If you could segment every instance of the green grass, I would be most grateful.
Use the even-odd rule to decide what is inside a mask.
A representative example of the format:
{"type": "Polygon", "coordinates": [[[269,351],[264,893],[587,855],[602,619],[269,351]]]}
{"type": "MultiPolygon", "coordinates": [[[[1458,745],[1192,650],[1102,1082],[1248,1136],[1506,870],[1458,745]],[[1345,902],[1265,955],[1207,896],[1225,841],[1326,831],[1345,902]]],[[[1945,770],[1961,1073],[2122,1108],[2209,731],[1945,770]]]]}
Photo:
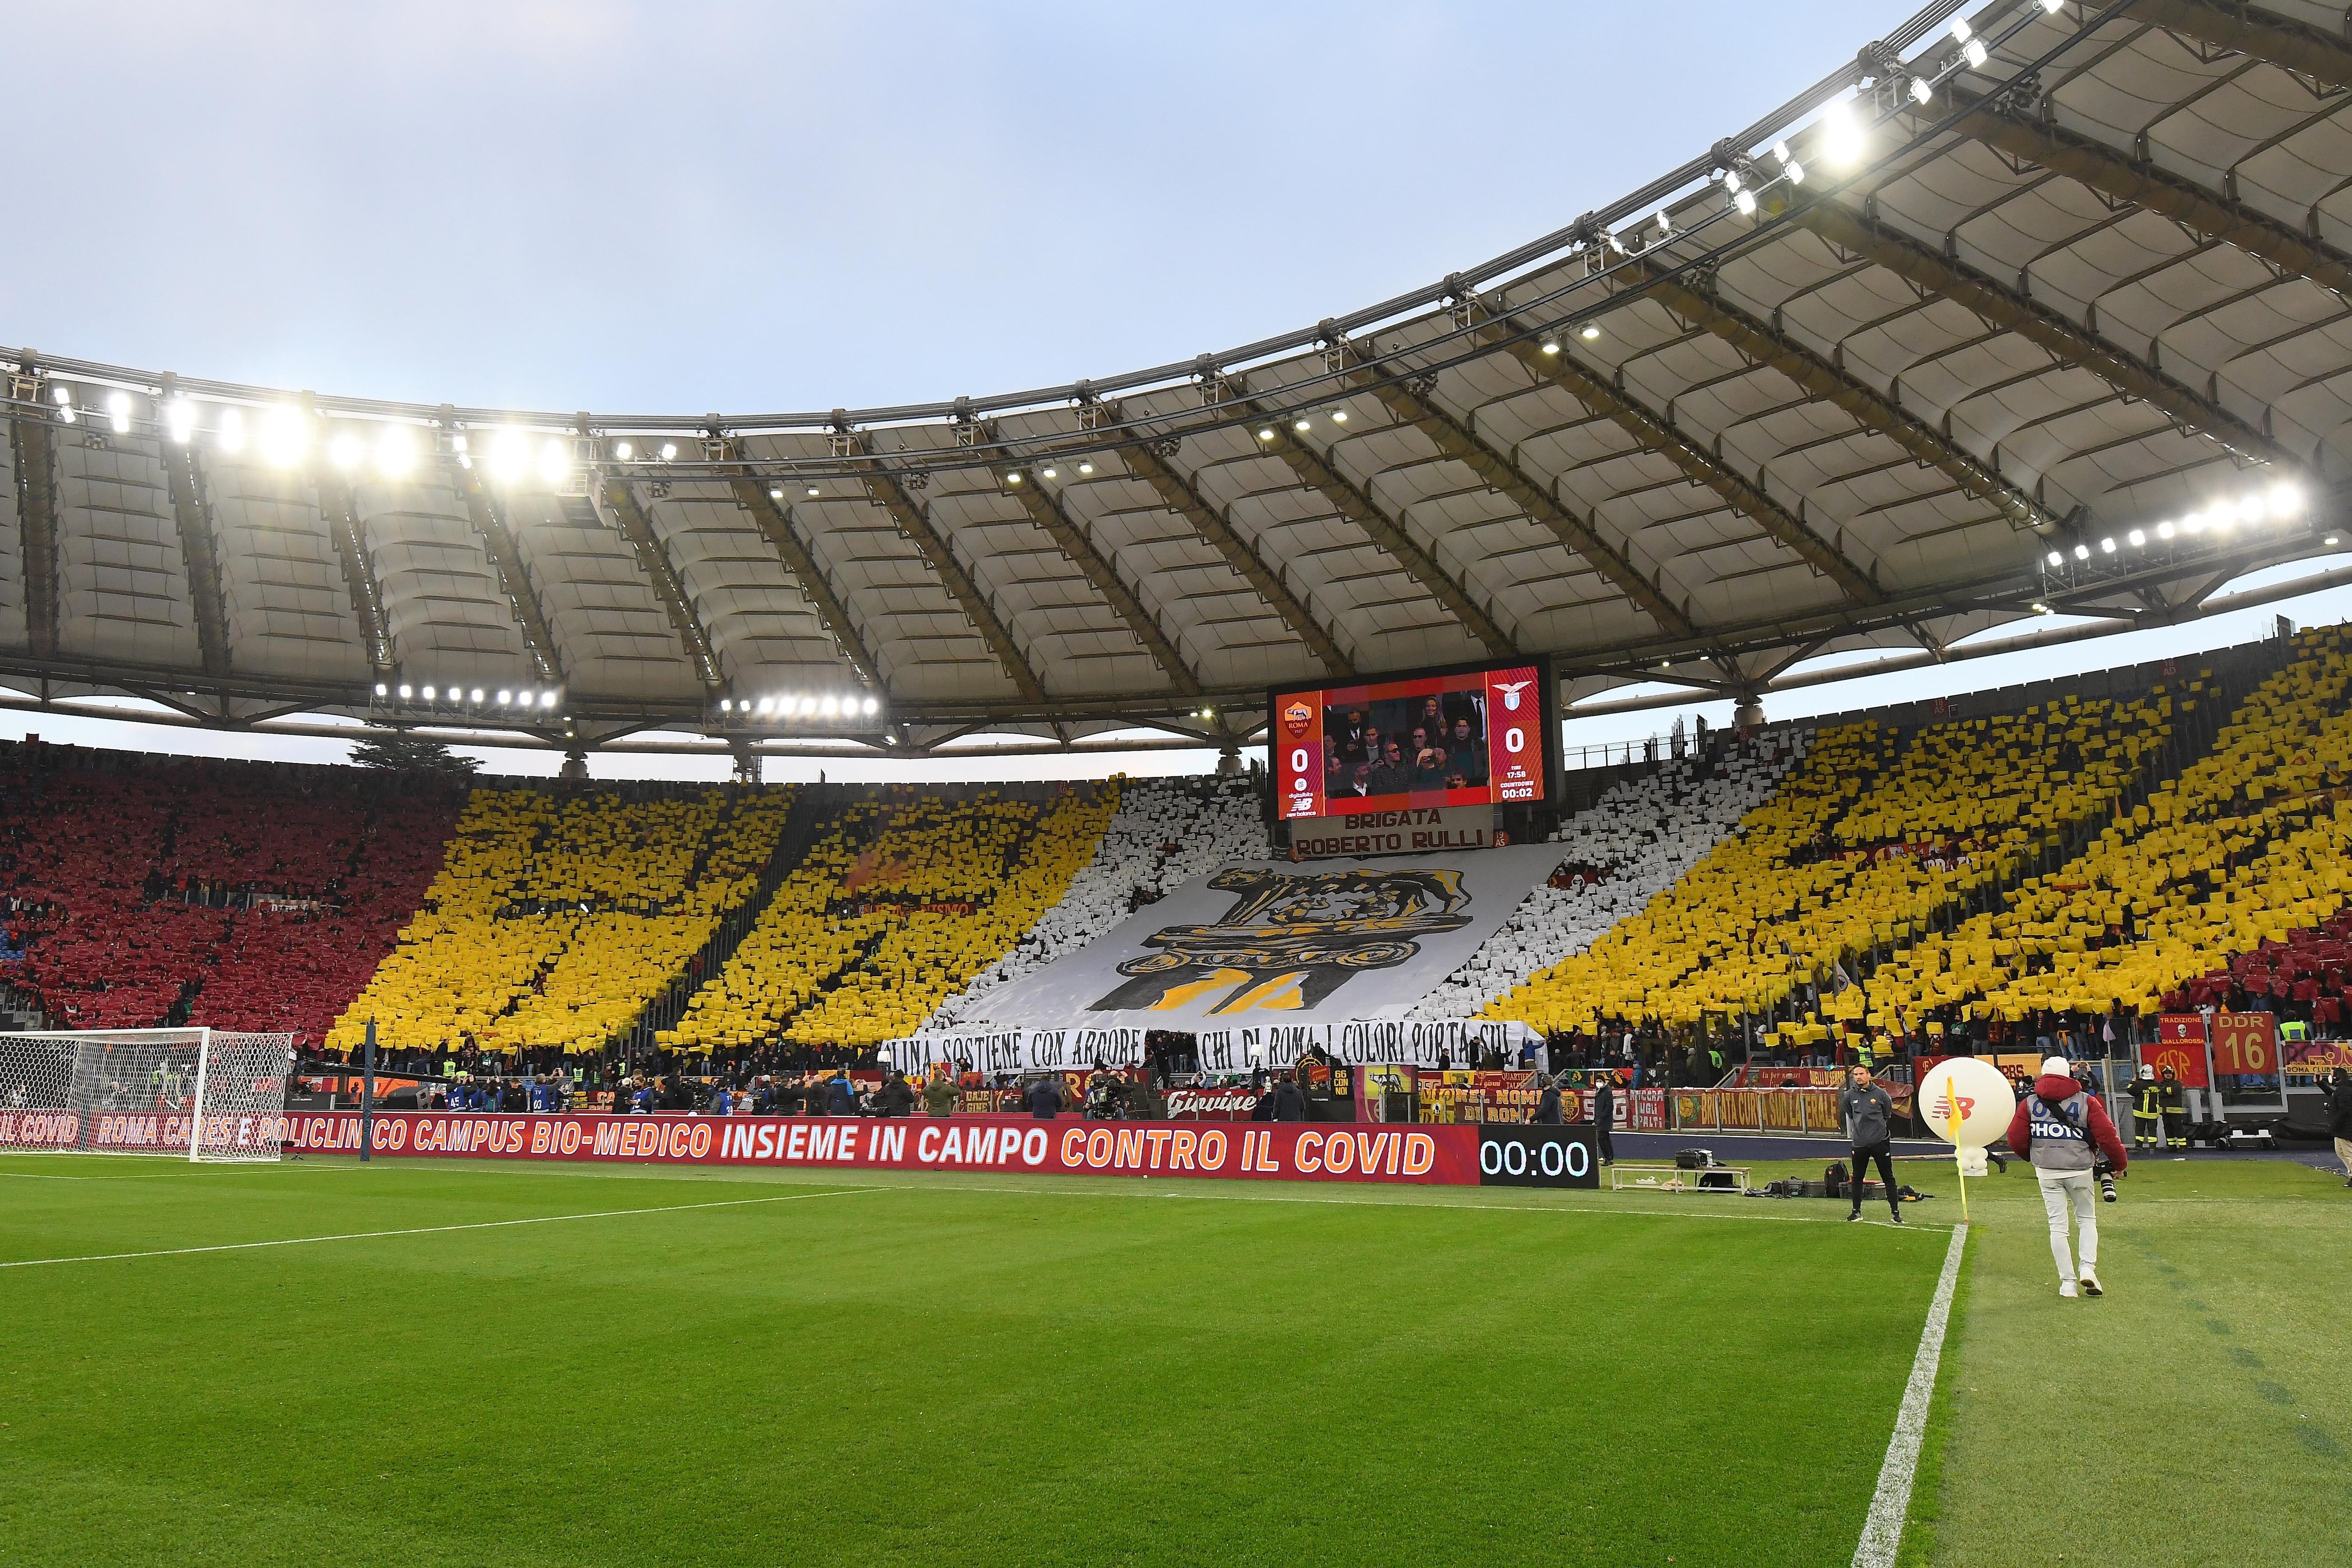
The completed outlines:
{"type": "MultiPolygon", "coordinates": [[[[0,1158],[0,1259],[68,1257],[644,1209],[609,1217],[0,1270],[0,1534],[9,1563],[701,1564],[838,1562],[1844,1563],[1852,1555],[1948,1238],[1940,1229],[1843,1226],[1834,1205],[1664,1196],[725,1172],[655,1173],[391,1162],[199,1169],[165,1162],[0,1158]]],[[[2336,1333],[2352,1254],[2352,1193],[2300,1166],[2157,1164],[2135,1174],[2105,1221],[2105,1300],[2059,1301],[2030,1176],[1970,1184],[1977,1221],[1904,1559],[1931,1564],[2203,1563],[2226,1540],[2234,1568],[2326,1561],[2343,1533],[2352,1397],[2336,1333]],[[2079,1525],[2063,1547],[2021,1531],[2045,1503],[2079,1525]],[[2158,1489],[2196,1529],[2144,1530],[2158,1489]]],[[[1909,1217],[1957,1220],[1948,1195],[1909,1217]]]]}

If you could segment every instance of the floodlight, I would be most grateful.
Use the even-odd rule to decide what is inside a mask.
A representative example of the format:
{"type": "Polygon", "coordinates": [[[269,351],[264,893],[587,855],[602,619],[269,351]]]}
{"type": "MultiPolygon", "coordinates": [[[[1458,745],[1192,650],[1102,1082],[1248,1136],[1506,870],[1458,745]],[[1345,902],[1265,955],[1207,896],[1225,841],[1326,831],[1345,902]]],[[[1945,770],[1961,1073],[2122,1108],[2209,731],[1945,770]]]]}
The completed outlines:
{"type": "Polygon", "coordinates": [[[2103,537],[2100,542],[2100,547],[2103,552],[2113,553],[2116,548],[2116,542],[2112,536],[2103,537]]]}
{"type": "Polygon", "coordinates": [[[2063,566],[2063,557],[2061,552],[2052,550],[2047,556],[2048,563],[2053,566],[2063,566]]]}
{"type": "Polygon", "coordinates": [[[1022,475],[1016,471],[1006,473],[1005,481],[1008,486],[1018,486],[1022,481],[1022,475]]]}
{"type": "Polygon", "coordinates": [[[2338,542],[2338,535],[2329,534],[2324,538],[2324,544],[2331,548],[2336,546],[2338,542]]]}
{"type": "Polygon", "coordinates": [[[539,705],[543,709],[551,709],[556,706],[559,693],[551,689],[540,693],[539,705]]]}
{"type": "Polygon", "coordinates": [[[1588,323],[1580,329],[1579,337],[1587,342],[1596,341],[1601,334],[1597,325],[1588,323]]]}
{"type": "Polygon", "coordinates": [[[774,706],[773,699],[769,697],[762,697],[757,703],[756,711],[761,716],[767,716],[772,713],[774,706]]]}
{"type": "Polygon", "coordinates": [[[302,461],[307,445],[306,422],[299,411],[289,406],[281,405],[271,409],[264,416],[261,442],[264,459],[276,467],[289,468],[302,461]]]}
{"type": "Polygon", "coordinates": [[[484,699],[484,692],[482,689],[472,689],[468,694],[468,701],[474,704],[480,704],[484,699]]]}
{"type": "Polygon", "coordinates": [[[2147,537],[2145,531],[2137,528],[2130,531],[2126,537],[2129,543],[2135,547],[2142,547],[2146,544],[2147,537]]]}
{"type": "Polygon", "coordinates": [[[363,449],[362,441],[355,433],[345,431],[333,436],[329,447],[330,459],[337,468],[347,471],[356,468],[362,459],[363,449]]]}
{"type": "Polygon", "coordinates": [[[1302,417],[1294,422],[1294,429],[1300,433],[1306,433],[1310,427],[1310,422],[1307,418],[1302,417]]]}
{"type": "Polygon", "coordinates": [[[131,401],[127,394],[118,390],[108,395],[106,405],[110,418],[110,428],[117,434],[128,434],[131,428],[131,401]]]}
{"type": "Polygon", "coordinates": [[[1057,479],[1058,475],[1055,468],[1049,467],[1041,470],[1042,477],[1048,479],[1057,479]]]}
{"type": "Polygon", "coordinates": [[[1864,132],[1855,120],[1849,100],[1840,100],[1827,106],[1821,119],[1823,151],[1833,165],[1842,167],[1848,166],[1856,162],[1864,151],[1864,132]]]}
{"type": "Polygon", "coordinates": [[[402,684],[399,689],[399,697],[404,700],[411,699],[414,695],[414,688],[408,684],[402,684]]]}
{"type": "Polygon", "coordinates": [[[434,700],[436,697],[436,688],[430,684],[422,688],[422,696],[425,700],[429,701],[434,700]]]}
{"type": "Polygon", "coordinates": [[[2188,514],[2181,520],[2180,526],[2183,531],[2192,535],[2201,533],[2207,521],[2202,513],[2192,512],[2188,514]]]}
{"type": "MultiPolygon", "coordinates": [[[[1094,471],[1094,465],[1089,461],[1082,461],[1078,467],[1078,470],[1081,475],[1091,475],[1094,471]]],[[[814,493],[814,486],[811,492],[814,493]]]]}
{"type": "Polygon", "coordinates": [[[538,469],[541,479],[551,487],[561,486],[569,476],[572,468],[572,457],[568,442],[561,438],[551,437],[543,442],[539,454],[538,469]]]}
{"type": "Polygon", "coordinates": [[[783,500],[783,489],[780,487],[772,487],[769,492],[772,500],[783,500]]]}
{"type": "Polygon", "coordinates": [[[1972,35],[1972,31],[1965,17],[1957,16],[1951,20],[1950,28],[1952,36],[1956,41],[1963,43],[1969,41],[1972,35]]]}
{"type": "Polygon", "coordinates": [[[1784,167],[1794,160],[1786,141],[1777,141],[1771,152],[1777,162],[1784,167]]]}
{"type": "Polygon", "coordinates": [[[631,461],[634,457],[634,447],[631,442],[622,441],[615,444],[614,453],[616,459],[625,462],[631,461]]]}
{"type": "Polygon", "coordinates": [[[2090,553],[2089,547],[2078,543],[2074,550],[2074,558],[2078,561],[2087,560],[2090,553]]]}
{"type": "Polygon", "coordinates": [[[1963,57],[1971,68],[1981,68],[1986,65],[1990,53],[1981,39],[1971,39],[1963,45],[1963,57]]]}
{"type": "Polygon", "coordinates": [[[838,716],[840,710],[838,700],[835,696],[826,695],[818,707],[822,715],[829,718],[838,716]]]}
{"type": "Polygon", "coordinates": [[[511,706],[513,693],[508,689],[500,689],[496,696],[496,700],[499,706],[511,706]]]}
{"type": "Polygon", "coordinates": [[[1275,437],[1275,433],[1271,427],[1265,427],[1258,431],[1258,438],[1263,442],[1271,442],[1275,437]]]}
{"type": "Polygon", "coordinates": [[[677,446],[673,443],[664,443],[659,451],[660,459],[666,463],[675,459],[677,453],[677,446]]]}
{"type": "Polygon", "coordinates": [[[732,699],[723,698],[719,704],[722,713],[731,713],[733,710],[732,699]]]}
{"type": "Polygon", "coordinates": [[[1541,352],[1548,355],[1556,355],[1559,351],[1559,343],[1548,334],[1540,344],[1541,352]]]}
{"type": "Polygon", "coordinates": [[[1923,78],[1915,77],[1910,79],[1909,89],[1910,95],[1917,104],[1925,105],[1932,100],[1934,90],[1932,84],[1923,78]]]}
{"type": "Polygon", "coordinates": [[[1752,193],[1743,189],[1735,194],[1734,205],[1742,216],[1751,216],[1757,211],[1757,200],[1752,193]]]}
{"type": "Polygon", "coordinates": [[[2159,538],[2168,541],[2175,537],[2176,530],[2174,523],[2168,520],[2158,524],[2157,532],[2159,538]]]}
{"type": "Polygon", "coordinates": [[[2066,0],[2040,0],[2042,8],[2046,14],[2054,16],[2063,5],[2066,0]]]}
{"type": "Polygon", "coordinates": [[[184,397],[174,397],[165,405],[164,415],[167,435],[173,444],[185,446],[192,440],[196,411],[194,404],[184,397]]]}
{"type": "Polygon", "coordinates": [[[819,497],[821,493],[821,488],[814,483],[806,487],[806,495],[813,499],[819,497]]]}
{"type": "Polygon", "coordinates": [[[2282,483],[2272,488],[2267,497],[2270,512],[2273,517],[2285,518],[2298,514],[2304,510],[2305,499],[2302,490],[2292,483],[2282,483]]]}
{"type": "Polygon", "coordinates": [[[381,698],[387,695],[387,686],[383,683],[380,682],[375,684],[373,690],[376,697],[381,698]]]}
{"type": "Polygon", "coordinates": [[[1344,408],[1332,411],[1329,416],[1334,424],[1343,424],[1347,422],[1349,416],[1347,412],[1344,408]]]}
{"type": "Polygon", "coordinates": [[[530,454],[526,437],[519,429],[506,428],[494,433],[490,441],[488,458],[493,478],[503,483],[509,483],[521,478],[529,467],[530,454]]]}
{"type": "Polygon", "coordinates": [[[1793,185],[1801,185],[1805,177],[1805,172],[1801,163],[1792,160],[1786,165],[1785,175],[1793,185]]]}
{"type": "Polygon", "coordinates": [[[378,471],[383,478],[395,479],[406,477],[415,459],[415,441],[414,433],[408,426],[394,424],[386,426],[377,437],[375,459],[378,471]]]}
{"type": "Polygon", "coordinates": [[[1736,195],[1744,187],[1742,178],[1737,168],[1725,170],[1723,176],[1723,182],[1728,191],[1736,195]]]}
{"type": "MultiPolygon", "coordinates": [[[[870,696],[864,700],[861,711],[869,716],[876,714],[878,710],[878,704],[877,700],[870,696]]],[[[2332,538],[2329,542],[2333,542],[2332,538]]]]}

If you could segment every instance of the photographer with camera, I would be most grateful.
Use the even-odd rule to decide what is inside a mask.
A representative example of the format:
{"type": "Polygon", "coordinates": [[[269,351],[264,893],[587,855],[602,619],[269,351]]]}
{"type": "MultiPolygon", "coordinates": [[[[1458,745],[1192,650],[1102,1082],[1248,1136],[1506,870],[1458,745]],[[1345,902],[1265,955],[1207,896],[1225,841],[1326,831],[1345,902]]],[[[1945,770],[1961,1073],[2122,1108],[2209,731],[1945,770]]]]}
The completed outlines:
{"type": "Polygon", "coordinates": [[[2127,1168],[2127,1154],[2099,1098],[2088,1092],[2071,1074],[2069,1062],[2053,1055],[2043,1061],[2031,1094],[2020,1100],[2007,1136],[2011,1150],[2034,1166],[2050,1226],[2052,1252],[2059,1271],[2061,1298],[2103,1293],[2095,1270],[2098,1240],[2093,1189],[2095,1175],[2114,1202],[2109,1170],[2118,1174],[2127,1168]],[[2079,1275],[2069,1245],[2067,1215],[2072,1206],[2080,1256],[2079,1275]]]}

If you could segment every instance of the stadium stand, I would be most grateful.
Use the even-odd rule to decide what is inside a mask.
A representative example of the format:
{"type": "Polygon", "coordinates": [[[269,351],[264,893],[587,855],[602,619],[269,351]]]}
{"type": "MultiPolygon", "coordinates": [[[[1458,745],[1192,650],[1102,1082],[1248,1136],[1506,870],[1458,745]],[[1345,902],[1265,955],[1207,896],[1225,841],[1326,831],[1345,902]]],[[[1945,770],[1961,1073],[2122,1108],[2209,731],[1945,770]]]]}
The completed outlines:
{"type": "Polygon", "coordinates": [[[999,960],[1066,892],[1075,876],[1093,855],[1119,803],[1117,785],[1066,788],[1045,807],[986,790],[969,801],[904,794],[887,801],[855,804],[782,884],[765,912],[717,976],[697,992],[677,1026],[658,1036],[661,1046],[685,1053],[730,1053],[781,1038],[801,1047],[866,1047],[912,1030],[947,996],[999,960]]]}
{"type": "Polygon", "coordinates": [[[2049,874],[2027,879],[2001,908],[1979,913],[1949,932],[1927,935],[1882,966],[1870,984],[1872,1014],[1885,1018],[1900,1008],[1957,1023],[1963,1017],[2016,1018],[2037,1013],[2139,1016],[2206,1005],[2252,1005],[2326,1025],[2343,1018],[2347,842],[2352,827],[2343,794],[2352,765],[2351,665],[2342,627],[2298,635],[2290,659],[2246,697],[2205,753],[2104,827],[2084,852],[2049,874]]]}
{"type": "Polygon", "coordinates": [[[397,1049],[530,1053],[597,1051],[636,1022],[647,1004],[686,969],[723,916],[751,898],[782,836],[793,800],[790,790],[733,786],[639,792],[596,788],[564,795],[532,787],[476,789],[458,819],[447,857],[394,949],[336,1024],[328,1045],[346,1051],[361,1042],[369,1019],[377,1022],[380,1045],[397,1049]]]}
{"type": "Polygon", "coordinates": [[[1230,860],[1261,858],[1266,850],[1260,800],[1247,778],[1213,776],[1124,781],[1119,805],[1092,859],[1073,878],[1065,895],[996,962],[940,1004],[922,1027],[943,1030],[986,1019],[992,993],[1098,939],[1132,913],[1183,883],[1230,860]]]}
{"type": "Polygon", "coordinates": [[[2017,874],[2053,841],[2113,805],[2165,736],[2172,701],[2159,692],[2128,700],[2071,698],[2010,715],[1961,719],[1906,731],[1868,721],[1822,730],[1777,794],[1675,885],[1578,955],[1540,973],[1489,1006],[1489,1016],[1523,1018],[1548,1031],[1649,1019],[1688,1028],[1790,1011],[1810,987],[1837,994],[1792,1026],[1799,1044],[1827,1037],[1831,1019],[1863,1019],[1867,1005],[1852,973],[1876,951],[1906,941],[2017,874]]]}
{"type": "Polygon", "coordinates": [[[288,1030],[317,1042],[385,952],[441,860],[461,793],[437,781],[351,769],[190,759],[164,760],[65,747],[9,744],[0,750],[0,816],[15,984],[61,1026],[101,1028],[192,1023],[235,1029],[288,1030]]]}
{"type": "Polygon", "coordinates": [[[1798,731],[1752,744],[1724,741],[1720,756],[1696,754],[1619,782],[1554,833],[1563,858],[1550,879],[1530,892],[1507,922],[1412,1010],[1414,1017],[1434,1019],[1470,1017],[1535,973],[1583,951],[1622,920],[1640,910],[1713,849],[1771,794],[1780,778],[1804,755],[1809,732],[1798,731]]]}

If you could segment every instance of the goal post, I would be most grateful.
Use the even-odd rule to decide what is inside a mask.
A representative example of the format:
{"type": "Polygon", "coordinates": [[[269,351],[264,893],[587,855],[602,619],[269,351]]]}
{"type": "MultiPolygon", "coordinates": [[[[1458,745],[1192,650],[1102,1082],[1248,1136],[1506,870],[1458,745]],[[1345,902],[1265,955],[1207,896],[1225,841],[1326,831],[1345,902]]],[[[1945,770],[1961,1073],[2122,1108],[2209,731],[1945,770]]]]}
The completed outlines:
{"type": "Polygon", "coordinates": [[[245,1033],[193,1027],[0,1033],[0,1152],[180,1154],[198,1163],[272,1163],[282,1156],[292,1036],[286,1033],[245,1033]]]}

